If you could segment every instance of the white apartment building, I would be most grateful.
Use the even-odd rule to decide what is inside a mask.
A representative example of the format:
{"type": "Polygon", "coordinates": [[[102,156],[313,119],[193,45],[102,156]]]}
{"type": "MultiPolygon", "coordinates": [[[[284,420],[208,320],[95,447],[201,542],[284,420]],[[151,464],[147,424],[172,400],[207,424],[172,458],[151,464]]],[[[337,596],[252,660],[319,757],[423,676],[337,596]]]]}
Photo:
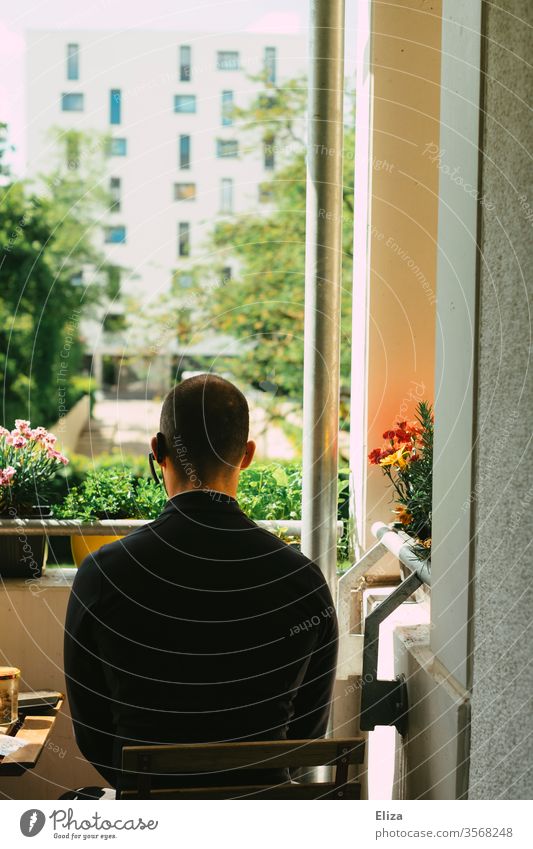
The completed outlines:
{"type": "MultiPolygon", "coordinates": [[[[266,199],[260,187],[277,165],[275,145],[261,142],[261,134],[245,134],[233,115],[233,107],[245,107],[263,86],[248,77],[266,70],[270,81],[279,83],[306,71],[307,41],[301,36],[232,33],[217,34],[184,32],[56,30],[27,32],[27,92],[28,172],[31,177],[49,171],[59,155],[52,129],[93,132],[107,138],[104,182],[113,198],[103,233],[97,228],[114,281],[115,291],[121,293],[107,304],[105,319],[86,334],[97,372],[101,372],[101,356],[124,354],[124,339],[113,333],[113,317],[122,312],[124,295],[135,296],[143,310],[172,286],[192,287],[191,265],[200,260],[228,278],[233,270],[206,252],[206,236],[218,218],[255,212],[266,199]]],[[[76,168],[76,154],[65,141],[64,160],[76,168]]],[[[165,355],[177,346],[173,334],[166,334],[165,355]]]]}

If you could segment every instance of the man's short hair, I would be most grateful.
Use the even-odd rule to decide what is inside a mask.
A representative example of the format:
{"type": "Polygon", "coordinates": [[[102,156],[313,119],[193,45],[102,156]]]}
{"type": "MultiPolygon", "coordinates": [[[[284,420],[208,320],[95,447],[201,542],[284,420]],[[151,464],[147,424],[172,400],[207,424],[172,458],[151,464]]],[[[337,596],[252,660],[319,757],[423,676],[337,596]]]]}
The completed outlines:
{"type": "Polygon", "coordinates": [[[233,471],[240,463],[245,452],[249,429],[249,409],[245,396],[233,383],[217,375],[205,373],[190,378],[175,386],[166,396],[161,411],[160,430],[165,439],[167,453],[179,476],[188,479],[197,486],[201,486],[212,477],[233,471]]]}

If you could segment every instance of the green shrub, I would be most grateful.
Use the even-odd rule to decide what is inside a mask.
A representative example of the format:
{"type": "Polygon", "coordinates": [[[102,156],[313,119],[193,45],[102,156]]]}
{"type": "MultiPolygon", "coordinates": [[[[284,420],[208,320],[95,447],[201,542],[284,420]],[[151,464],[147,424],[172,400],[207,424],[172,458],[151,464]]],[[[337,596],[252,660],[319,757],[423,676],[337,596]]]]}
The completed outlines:
{"type": "Polygon", "coordinates": [[[125,455],[118,452],[92,457],[73,453],[69,453],[69,465],[61,468],[51,483],[50,490],[52,504],[61,504],[73,487],[80,487],[89,473],[105,470],[118,471],[124,475],[132,475],[139,480],[147,474],[148,462],[146,456],[125,455]]]}
{"type": "Polygon", "coordinates": [[[138,479],[132,474],[116,467],[89,472],[80,487],[73,487],[62,503],[54,509],[54,515],[61,518],[78,519],[85,521],[92,521],[100,519],[153,519],[158,516],[167,500],[164,490],[153,481],[138,479]]]}
{"type": "MultiPolygon", "coordinates": [[[[134,456],[115,453],[94,458],[71,454],[69,466],[62,468],[52,483],[54,495],[52,501],[55,516],[90,521],[100,518],[138,518],[153,519],[157,517],[165,505],[167,498],[164,488],[146,477],[147,459],[143,456],[134,456]]],[[[302,474],[301,463],[277,463],[254,464],[240,474],[237,496],[240,508],[254,520],[301,520],[302,474]]],[[[338,504],[338,518],[344,520],[345,532],[338,543],[338,561],[349,561],[349,539],[347,530],[349,474],[345,468],[339,471],[338,504]]],[[[279,535],[288,540],[292,541],[280,530],[279,535]]]]}
{"type": "Polygon", "coordinates": [[[301,518],[302,469],[300,464],[288,464],[273,463],[261,465],[253,465],[241,473],[237,494],[237,499],[242,510],[253,519],[271,520],[278,519],[296,520],[301,518]]]}

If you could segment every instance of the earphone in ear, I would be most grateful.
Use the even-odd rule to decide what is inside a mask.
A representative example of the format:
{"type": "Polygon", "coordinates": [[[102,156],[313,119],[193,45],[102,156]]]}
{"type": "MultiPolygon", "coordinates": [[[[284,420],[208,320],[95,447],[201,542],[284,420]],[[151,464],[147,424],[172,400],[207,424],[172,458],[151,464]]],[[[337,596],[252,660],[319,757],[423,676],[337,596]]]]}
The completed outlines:
{"type": "Polygon", "coordinates": [[[166,455],[166,450],[165,439],[164,435],[160,432],[156,433],[156,459],[158,463],[162,463],[166,455]]]}

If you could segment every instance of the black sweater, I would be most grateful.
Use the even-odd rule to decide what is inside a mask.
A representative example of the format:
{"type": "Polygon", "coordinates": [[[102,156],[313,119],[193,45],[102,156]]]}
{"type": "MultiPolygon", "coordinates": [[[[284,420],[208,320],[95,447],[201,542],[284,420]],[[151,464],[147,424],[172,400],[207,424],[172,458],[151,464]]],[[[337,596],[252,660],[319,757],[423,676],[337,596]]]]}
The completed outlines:
{"type": "Polygon", "coordinates": [[[258,526],[243,513],[235,499],[218,492],[197,490],[181,493],[168,501],[160,517],[148,525],[87,557],[77,573],[67,611],[64,652],[68,694],[77,742],[82,753],[111,784],[117,785],[122,745],[322,737],[326,730],[335,674],[338,634],[332,597],[320,570],[310,559],[258,526]]]}

